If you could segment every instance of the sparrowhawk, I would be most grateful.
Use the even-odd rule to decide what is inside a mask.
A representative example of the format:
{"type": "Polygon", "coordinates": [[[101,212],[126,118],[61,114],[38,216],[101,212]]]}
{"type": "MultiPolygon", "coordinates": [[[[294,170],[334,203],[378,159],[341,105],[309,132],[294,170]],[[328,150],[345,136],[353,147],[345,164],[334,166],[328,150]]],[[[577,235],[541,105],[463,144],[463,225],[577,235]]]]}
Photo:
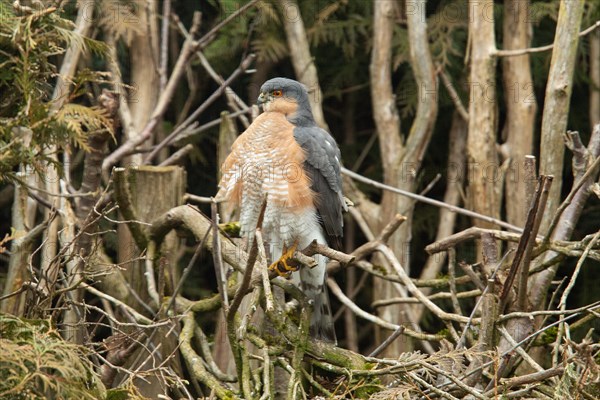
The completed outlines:
{"type": "MultiPolygon", "coordinates": [[[[347,210],[342,190],[340,150],[332,136],[317,125],[313,117],[306,88],[298,82],[284,78],[275,78],[263,83],[257,103],[265,110],[234,142],[230,154],[223,164],[218,198],[235,202],[239,206],[241,235],[247,238],[253,238],[263,204],[266,200],[262,230],[265,240],[269,244],[270,256],[274,267],[288,249],[303,249],[316,239],[318,243],[338,246],[343,233],[342,211],[347,210]]],[[[301,288],[313,305],[310,326],[310,336],[335,343],[334,327],[325,283],[327,258],[316,255],[318,265],[311,269],[305,267],[291,273],[292,281],[301,288]]]]}

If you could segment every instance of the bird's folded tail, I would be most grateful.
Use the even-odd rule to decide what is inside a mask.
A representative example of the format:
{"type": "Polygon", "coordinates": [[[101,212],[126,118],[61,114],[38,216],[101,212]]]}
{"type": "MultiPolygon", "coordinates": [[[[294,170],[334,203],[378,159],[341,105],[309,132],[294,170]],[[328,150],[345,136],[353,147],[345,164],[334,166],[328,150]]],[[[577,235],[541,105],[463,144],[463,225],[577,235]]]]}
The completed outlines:
{"type": "Polygon", "coordinates": [[[316,286],[308,285],[303,281],[303,290],[306,295],[313,306],[310,322],[310,335],[314,338],[332,343],[337,344],[334,326],[333,316],[331,310],[329,296],[325,282],[316,286]]]}

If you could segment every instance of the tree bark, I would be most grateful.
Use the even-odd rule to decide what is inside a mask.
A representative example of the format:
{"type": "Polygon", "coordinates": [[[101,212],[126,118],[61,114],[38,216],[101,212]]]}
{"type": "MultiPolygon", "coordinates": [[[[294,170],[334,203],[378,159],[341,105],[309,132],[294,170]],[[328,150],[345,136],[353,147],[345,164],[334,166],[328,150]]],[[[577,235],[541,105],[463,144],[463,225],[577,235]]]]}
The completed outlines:
{"type": "MultiPolygon", "coordinates": [[[[146,0],[135,0],[134,17],[138,23],[138,27],[129,44],[131,84],[133,90],[129,98],[124,99],[126,104],[121,103],[120,112],[122,117],[124,112],[127,117],[124,121],[124,142],[139,135],[155,112],[160,81],[158,71],[158,43],[157,2],[146,0]]],[[[139,255],[135,242],[131,236],[129,231],[125,225],[119,225],[117,230],[118,238],[118,262],[126,262],[139,255]]],[[[144,274],[144,266],[129,263],[124,275],[132,288],[145,299],[148,300],[146,282],[144,274]]],[[[142,165],[142,153],[125,158],[121,164],[127,167],[142,165]]],[[[157,195],[149,194],[148,201],[157,195]]],[[[151,144],[151,140],[145,144],[151,144]]]]}
{"type": "MultiPolygon", "coordinates": [[[[373,114],[379,140],[384,178],[384,182],[393,185],[401,181],[400,161],[404,150],[404,145],[400,136],[400,120],[395,103],[395,97],[392,84],[391,44],[393,33],[394,2],[382,0],[375,0],[374,8],[373,46],[370,65],[371,95],[373,114]]],[[[400,196],[384,191],[382,200],[379,220],[371,221],[370,225],[379,230],[388,218],[397,212],[406,203],[400,196]]],[[[379,309],[379,317],[394,324],[405,323],[406,318],[402,318],[402,307],[395,305],[379,309]]],[[[393,286],[388,282],[381,280],[374,280],[374,301],[385,298],[393,297],[395,293],[393,286]]],[[[402,352],[411,349],[404,342],[396,341],[386,349],[385,356],[395,357],[402,352]]],[[[402,251],[402,242],[401,233],[410,234],[409,232],[396,232],[395,238],[400,239],[390,245],[397,255],[402,251]]],[[[383,342],[385,333],[376,328],[376,343],[383,342]]],[[[402,262],[406,261],[399,257],[402,262]]]]}
{"type": "MultiPolygon", "coordinates": [[[[579,1],[562,1],[560,5],[558,20],[545,98],[541,131],[540,174],[554,175],[553,184],[549,194],[545,212],[540,227],[540,233],[545,234],[561,201],[560,197],[562,186],[564,154],[564,142],[563,135],[566,131],[571,93],[573,84],[573,75],[581,21],[584,3],[579,1]]],[[[557,266],[547,269],[534,276],[530,286],[530,300],[535,310],[540,308],[543,304],[547,291],[556,272],[557,266]]],[[[552,235],[552,239],[569,240],[581,210],[572,215],[577,217],[552,235]]],[[[572,206],[579,206],[574,200],[572,206]]]]}
{"type": "MultiPolygon", "coordinates": [[[[496,149],[496,101],[495,78],[496,59],[494,53],[496,49],[495,42],[493,12],[493,0],[487,0],[481,1],[473,0],[469,2],[469,27],[471,67],[469,82],[470,95],[468,137],[467,143],[468,151],[467,169],[468,177],[468,194],[469,208],[476,212],[496,218],[500,217],[497,190],[497,183],[500,171],[496,149]]],[[[478,220],[473,220],[474,225],[486,228],[490,228],[492,224],[478,220]]]]}
{"type": "Polygon", "coordinates": [[[590,107],[589,112],[590,124],[591,130],[596,124],[600,123],[600,30],[590,33],[590,53],[589,58],[590,82],[590,107]]]}
{"type": "MultiPolygon", "coordinates": [[[[57,112],[69,98],[71,81],[76,72],[82,50],[78,44],[72,44],[67,50],[61,66],[52,98],[51,112],[57,112]]],[[[42,280],[48,289],[55,284],[59,266],[55,258],[58,250],[59,234],[59,219],[54,219],[44,233],[41,263],[40,267],[42,271],[42,280]]],[[[77,35],[88,36],[93,23],[92,13],[94,0],[86,0],[80,2],[75,31],[77,35]]],[[[80,321],[81,311],[77,312],[74,305],[65,312],[64,318],[67,325],[72,327],[64,331],[66,339],[80,344],[83,343],[83,336],[74,332],[82,332],[81,326],[77,328],[73,326],[80,321]]],[[[59,174],[54,164],[47,164],[44,178],[44,190],[50,194],[63,194],[59,185],[59,174]]],[[[48,156],[58,164],[57,151],[57,146],[52,144],[47,151],[48,156]]],[[[73,300],[78,303],[83,296],[77,289],[73,294],[73,300]]],[[[50,195],[47,200],[52,204],[59,206],[58,198],[50,195]]],[[[45,218],[49,217],[49,210],[44,209],[45,218]]],[[[64,226],[70,223],[63,221],[64,226]]]]}
{"type": "MultiPolygon", "coordinates": [[[[136,17],[139,22],[140,31],[133,38],[129,47],[131,67],[131,84],[134,88],[135,92],[129,104],[134,131],[130,134],[135,135],[139,134],[146,125],[156,106],[159,85],[158,62],[158,43],[157,2],[149,0],[135,0],[136,17]]],[[[130,161],[141,165],[141,155],[131,157],[130,161]]]]}
{"type": "MultiPolygon", "coordinates": [[[[465,178],[466,150],[467,128],[468,127],[466,122],[459,113],[455,111],[453,115],[450,131],[447,174],[447,185],[443,200],[447,204],[458,206],[461,200],[461,194],[465,178]]],[[[456,217],[456,213],[446,209],[440,209],[439,214],[439,223],[435,241],[438,241],[451,235],[454,231],[456,217]]],[[[445,252],[433,255],[429,257],[421,274],[419,279],[433,279],[437,277],[445,264],[446,259],[445,252]]],[[[424,308],[421,304],[415,307],[415,318],[420,321],[424,308]]],[[[431,288],[422,288],[423,293],[428,294],[431,292],[431,288]]]]}
{"type": "MultiPolygon", "coordinates": [[[[411,191],[415,190],[415,181],[426,149],[430,140],[434,122],[437,116],[437,82],[430,54],[426,32],[425,1],[414,2],[411,8],[406,10],[410,45],[410,61],[419,91],[419,99],[415,118],[405,142],[401,136],[401,123],[395,103],[395,96],[392,80],[392,43],[395,7],[393,2],[382,0],[374,2],[373,47],[370,66],[371,94],[373,113],[379,141],[384,173],[384,183],[411,191]]],[[[389,244],[406,270],[410,271],[409,254],[411,235],[411,218],[413,201],[385,190],[382,197],[381,211],[375,225],[380,231],[397,212],[407,213],[408,219],[390,240],[389,244]]],[[[411,324],[407,312],[411,308],[394,305],[379,310],[382,318],[396,324],[411,324]]],[[[395,296],[395,286],[386,281],[376,281],[374,290],[376,300],[395,296]]],[[[397,341],[386,349],[386,355],[395,356],[409,348],[408,343],[397,341]]]]}
{"type": "MultiPolygon", "coordinates": [[[[124,214],[136,219],[121,226],[136,227],[147,238],[147,226],[158,216],[183,203],[186,178],[184,170],[179,166],[157,167],[144,166],[136,168],[114,170],[115,186],[120,185],[125,190],[115,190],[117,201],[124,214]]],[[[157,309],[160,305],[155,303],[157,294],[161,303],[164,293],[160,293],[160,286],[148,282],[155,282],[154,276],[158,275],[159,282],[170,276],[174,281],[161,285],[172,289],[177,284],[179,273],[176,269],[179,240],[175,232],[171,232],[162,242],[160,249],[156,249],[154,254],[148,249],[149,261],[137,260],[131,262],[131,258],[139,256],[144,249],[140,249],[134,244],[127,254],[118,254],[121,260],[130,262],[123,265],[126,269],[124,274],[140,297],[157,309]],[[155,267],[161,264],[165,266],[164,271],[148,270],[145,262],[150,262],[155,267]],[[139,276],[143,277],[141,282],[135,280],[139,276]],[[155,289],[159,293],[152,293],[155,289]]],[[[160,327],[160,333],[155,335],[148,349],[161,344],[161,348],[150,358],[145,345],[130,358],[131,362],[127,364],[128,368],[150,369],[155,361],[161,362],[169,358],[177,345],[177,330],[169,331],[169,327],[160,327]],[[134,360],[144,360],[142,365],[134,360]],[[141,356],[137,357],[138,352],[141,356]]],[[[160,393],[167,394],[167,389],[161,386],[162,378],[154,373],[144,379],[133,380],[142,394],[148,397],[154,397],[160,393]]],[[[170,363],[176,371],[178,367],[177,356],[170,363]]],[[[130,304],[135,307],[137,303],[130,304]]]]}
{"type": "MultiPolygon", "coordinates": [[[[521,227],[524,225],[529,205],[526,200],[527,184],[525,180],[524,165],[525,156],[532,154],[534,127],[537,108],[531,71],[530,56],[526,54],[521,56],[507,57],[502,59],[503,73],[503,80],[506,96],[506,122],[504,129],[506,140],[503,146],[503,155],[509,160],[508,173],[505,179],[506,207],[507,219],[510,224],[521,227]]],[[[529,16],[529,0],[505,0],[505,8],[503,24],[503,41],[505,50],[524,49],[530,46],[531,38],[529,16]]]]}
{"type": "Polygon", "coordinates": [[[555,175],[548,199],[546,210],[540,229],[541,233],[545,233],[556,210],[560,204],[564,163],[564,144],[563,135],[566,131],[573,83],[573,75],[579,38],[579,32],[584,5],[583,1],[561,1],[549,74],[545,95],[541,132],[540,159],[540,174],[547,175],[555,175]]]}
{"type": "MultiPolygon", "coordinates": [[[[15,185],[12,213],[11,226],[15,231],[18,236],[11,241],[11,252],[6,279],[5,278],[3,295],[7,295],[16,291],[21,288],[23,284],[30,276],[28,265],[32,250],[32,237],[28,238],[27,235],[32,229],[35,220],[36,202],[27,196],[27,189],[21,185],[15,185]]],[[[25,300],[25,293],[9,297],[3,300],[0,305],[0,311],[18,316],[22,316],[24,312],[25,300]]],[[[29,168],[23,168],[25,172],[19,172],[19,176],[30,184],[35,186],[36,176],[29,168]]]]}
{"type": "Polygon", "coordinates": [[[323,94],[319,83],[317,71],[315,63],[311,53],[305,28],[301,13],[296,0],[280,0],[280,8],[282,20],[286,34],[290,56],[297,80],[304,84],[308,88],[309,96],[309,102],[312,109],[313,115],[318,125],[324,129],[329,130],[324,115],[322,108],[322,100],[323,94]]]}

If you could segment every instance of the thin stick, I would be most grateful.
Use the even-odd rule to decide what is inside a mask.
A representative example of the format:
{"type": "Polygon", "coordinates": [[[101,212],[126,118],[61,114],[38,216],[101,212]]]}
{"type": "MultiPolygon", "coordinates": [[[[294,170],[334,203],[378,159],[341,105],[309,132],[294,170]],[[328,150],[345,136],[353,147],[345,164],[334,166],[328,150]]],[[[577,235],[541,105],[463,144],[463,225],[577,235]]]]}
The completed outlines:
{"type": "Polygon", "coordinates": [[[382,244],[377,246],[377,250],[383,254],[390,263],[397,274],[411,294],[419,299],[423,305],[439,318],[444,320],[448,320],[465,323],[471,320],[469,318],[459,315],[448,313],[441,309],[424,295],[415,285],[407,274],[403,267],[399,263],[391,249],[384,245],[382,244]]]}
{"type": "Polygon", "coordinates": [[[144,164],[148,164],[154,157],[178,135],[194,121],[224,92],[226,88],[246,70],[257,56],[254,54],[249,54],[238,67],[219,87],[216,91],[212,94],[184,121],[168,135],[165,139],[155,146],[151,153],[144,159],[144,164]]]}
{"type": "Polygon", "coordinates": [[[444,70],[440,68],[439,74],[445,87],[449,94],[451,99],[453,102],[459,115],[463,118],[464,121],[469,121],[469,116],[468,112],[462,103],[462,102],[450,79],[444,70]]]}
{"type": "Polygon", "coordinates": [[[193,144],[189,143],[174,153],[170,156],[164,161],[159,164],[159,166],[165,166],[176,165],[183,162],[182,161],[194,148],[193,144]]]}
{"type": "MultiPolygon", "coordinates": [[[[108,176],[108,170],[138,146],[148,140],[151,136],[160,119],[165,112],[174,94],[179,81],[185,70],[198,43],[191,39],[185,41],[183,46],[164,91],[161,93],[151,117],[139,134],[129,139],[104,159],[102,166],[102,174],[108,176]]],[[[192,26],[190,30],[193,34],[198,31],[201,20],[200,13],[194,13],[192,26]]]]}
{"type": "MultiPolygon", "coordinates": [[[[516,348],[517,353],[534,369],[539,372],[544,370],[522,347],[518,346],[516,348]]],[[[511,346],[515,346],[516,342],[514,339],[506,329],[505,327],[501,326],[498,329],[503,336],[508,342],[511,346]]]]}
{"type": "Polygon", "coordinates": [[[443,337],[439,335],[435,335],[414,331],[403,326],[391,323],[363,310],[346,296],[336,282],[332,278],[328,278],[327,283],[329,288],[336,297],[346,306],[354,312],[357,316],[380,326],[386,329],[393,330],[395,331],[403,327],[402,333],[408,336],[422,340],[440,341],[443,337]]]}
{"type": "MultiPolygon", "coordinates": [[[[271,288],[270,280],[268,270],[266,266],[259,268],[261,274],[264,293],[265,297],[267,312],[271,312],[274,311],[274,299],[273,294],[271,288]]],[[[262,230],[257,229],[255,235],[257,243],[259,256],[263,263],[267,261],[265,248],[264,243],[262,236],[262,230]]]]}
{"type": "MultiPolygon", "coordinates": [[[[228,324],[232,324],[236,313],[241,303],[249,288],[252,276],[252,272],[258,256],[258,248],[256,238],[254,234],[251,246],[242,280],[231,305],[227,312],[227,320],[228,324]]],[[[264,201],[259,216],[256,229],[261,229],[267,202],[264,201]]]]}
{"type": "MultiPolygon", "coordinates": [[[[401,303],[420,304],[419,300],[411,297],[407,298],[401,297],[393,297],[382,300],[374,301],[370,306],[374,308],[396,304],[401,303]]],[[[474,289],[469,291],[457,293],[456,296],[457,299],[464,299],[481,296],[482,291],[478,289],[474,289]]],[[[448,292],[438,292],[426,297],[431,300],[448,299],[452,299],[452,294],[448,292]]]]}
{"type": "Polygon", "coordinates": [[[386,338],[384,342],[382,343],[374,350],[369,354],[369,357],[375,357],[381,353],[384,350],[397,338],[404,332],[405,328],[404,326],[399,326],[390,336],[386,338]]]}
{"type": "Polygon", "coordinates": [[[184,200],[199,203],[212,203],[212,198],[208,197],[194,195],[189,193],[185,193],[184,200]]]}
{"type": "MultiPolygon", "coordinates": [[[[174,140],[175,141],[171,144],[177,146],[183,140],[195,135],[203,132],[213,127],[218,126],[223,120],[219,118],[194,128],[184,131],[174,140]]],[[[233,118],[241,115],[248,114],[252,113],[252,108],[247,108],[236,112],[230,113],[229,117],[233,118]]]]}
{"type": "MultiPolygon", "coordinates": [[[[554,44],[549,44],[549,45],[533,48],[520,49],[508,50],[496,50],[494,55],[500,57],[505,57],[518,56],[531,53],[544,52],[553,49],[554,44]]],[[[582,37],[590,33],[594,30],[600,27],[600,21],[596,21],[594,24],[579,33],[579,37],[582,37]]]]}
{"type": "Polygon", "coordinates": [[[346,175],[354,179],[378,188],[390,191],[399,194],[417,201],[432,205],[438,207],[447,209],[453,212],[492,223],[504,228],[515,232],[522,233],[523,229],[510,224],[498,219],[471,211],[466,209],[444,203],[444,202],[423,196],[391,186],[382,183],[365,177],[350,170],[342,167],[341,172],[346,175]]]}
{"type": "Polygon", "coordinates": [[[563,308],[567,305],[566,304],[567,299],[574,286],[581,269],[582,265],[590,251],[595,245],[600,238],[600,229],[593,237],[586,247],[583,253],[577,263],[575,270],[571,276],[570,280],[561,297],[559,305],[564,312],[563,308]]]}
{"type": "MultiPolygon", "coordinates": [[[[461,335],[460,339],[455,348],[457,350],[461,348],[465,345],[466,335],[476,312],[488,291],[490,287],[489,282],[484,289],[476,304],[471,313],[461,335]]],[[[489,281],[494,281],[497,273],[507,256],[515,250],[508,250],[497,265],[492,274],[489,281]]],[[[473,370],[476,371],[477,369],[473,370]]]]}
{"type": "Polygon", "coordinates": [[[449,287],[451,300],[455,313],[461,315],[463,314],[458,299],[456,285],[456,252],[454,248],[450,248],[448,252],[448,259],[449,281],[449,287]]]}
{"type": "Polygon", "coordinates": [[[163,5],[161,33],[160,65],[159,71],[160,83],[160,92],[162,93],[166,87],[167,81],[168,59],[169,28],[169,24],[171,11],[171,0],[164,0],[163,5]]]}
{"type": "Polygon", "coordinates": [[[195,265],[198,258],[202,253],[208,237],[210,230],[207,230],[206,234],[196,248],[192,257],[188,264],[183,271],[178,283],[172,294],[169,302],[165,311],[165,313],[168,313],[169,309],[174,305],[178,294],[187,278],[192,270],[193,266],[195,265]]]}
{"type": "MultiPolygon", "coordinates": [[[[519,298],[526,295],[528,272],[529,268],[524,265],[524,261],[531,258],[531,253],[544,212],[550,188],[553,178],[552,176],[540,176],[533,202],[527,216],[524,232],[518,244],[517,251],[510,268],[500,297],[500,308],[503,309],[508,299],[508,296],[512,288],[512,285],[520,266],[526,271],[522,273],[520,280],[520,285],[524,285],[524,288],[519,285],[519,290],[523,290],[525,293],[518,291],[519,298]]],[[[526,303],[526,299],[521,301],[526,303]]]]}
{"type": "Polygon", "coordinates": [[[230,15],[218,24],[208,32],[201,38],[198,40],[199,48],[202,48],[209,44],[214,38],[214,36],[222,27],[226,25],[231,21],[237,18],[247,10],[258,2],[258,0],[252,0],[246,4],[230,15]]]}
{"type": "MultiPolygon", "coordinates": [[[[231,108],[235,111],[239,111],[240,108],[245,109],[249,108],[247,104],[228,86],[225,90],[226,95],[229,100],[229,104],[231,108]]],[[[204,55],[201,50],[197,50],[196,55],[202,65],[211,77],[219,84],[223,84],[223,79],[212,67],[204,55]]],[[[180,23],[177,24],[182,34],[187,38],[189,34],[182,23],[178,22],[180,23]]],[[[241,113],[240,118],[245,127],[248,127],[249,125],[247,118],[241,113]]]]}
{"type": "MultiPolygon", "coordinates": [[[[575,270],[572,275],[567,286],[562,294],[559,306],[563,313],[566,309],[566,302],[568,297],[574,286],[583,264],[588,254],[591,249],[595,244],[600,237],[600,229],[594,236],[586,248],[584,252],[578,261],[575,270]]],[[[553,366],[557,366],[559,349],[565,329],[565,323],[560,323],[554,347],[553,366]]]]}
{"type": "Polygon", "coordinates": [[[597,157],[584,174],[578,182],[573,187],[567,197],[560,206],[556,212],[548,229],[544,240],[544,244],[547,244],[549,242],[562,214],[582,187],[594,173],[597,167],[600,166],[600,157],[597,157]]]}

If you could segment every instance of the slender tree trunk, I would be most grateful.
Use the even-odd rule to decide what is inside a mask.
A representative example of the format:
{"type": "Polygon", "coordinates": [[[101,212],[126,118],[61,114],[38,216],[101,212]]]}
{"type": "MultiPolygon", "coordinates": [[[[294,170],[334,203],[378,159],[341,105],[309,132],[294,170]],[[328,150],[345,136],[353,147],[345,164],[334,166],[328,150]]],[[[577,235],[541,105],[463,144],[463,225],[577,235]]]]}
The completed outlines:
{"type": "MultiPolygon", "coordinates": [[[[494,55],[495,49],[495,42],[492,0],[476,1],[469,1],[469,27],[471,67],[469,82],[470,97],[468,138],[467,142],[468,152],[467,170],[468,174],[468,196],[470,208],[479,213],[497,218],[499,214],[496,183],[498,178],[499,168],[496,150],[496,102],[495,77],[496,59],[494,55]]],[[[474,225],[490,228],[490,224],[474,219],[474,225]]]]}
{"type": "MultiPolygon", "coordinates": [[[[447,185],[443,200],[447,204],[459,206],[461,199],[461,193],[465,179],[466,150],[467,130],[468,126],[466,122],[456,110],[453,114],[452,122],[450,130],[447,173],[446,177],[447,181],[447,185]]],[[[456,213],[444,208],[439,210],[439,220],[438,229],[435,240],[438,241],[451,235],[454,231],[456,217],[456,213]]],[[[446,258],[445,253],[438,253],[429,257],[421,274],[420,279],[432,279],[437,277],[445,264],[446,258]]],[[[420,321],[424,308],[421,304],[414,307],[416,320],[420,321]]],[[[426,294],[431,292],[431,288],[422,288],[421,290],[426,294]]]]}
{"type": "MultiPolygon", "coordinates": [[[[356,111],[356,97],[355,93],[348,93],[343,97],[344,105],[343,123],[344,141],[344,145],[354,145],[356,141],[355,113],[356,111]]],[[[345,347],[351,351],[359,352],[358,328],[356,316],[354,312],[347,307],[343,314],[345,330],[345,347]]],[[[353,247],[356,240],[356,226],[353,221],[346,219],[344,229],[344,251],[350,252],[353,247]]],[[[349,295],[355,291],[357,283],[357,268],[349,268],[345,270],[346,276],[346,291],[345,293],[349,295]]]]}
{"type": "MultiPolygon", "coordinates": [[[[131,111],[133,126],[134,130],[131,135],[137,135],[146,125],[155,108],[158,97],[159,82],[158,65],[158,39],[157,8],[158,2],[150,0],[135,0],[136,17],[139,22],[139,33],[134,36],[129,47],[131,67],[131,84],[135,90],[129,106],[131,111]]],[[[140,159],[132,158],[131,161],[141,164],[141,155],[140,159]]]]}
{"type": "MultiPolygon", "coordinates": [[[[385,183],[414,192],[416,179],[426,149],[429,143],[437,113],[437,82],[431,58],[426,30],[425,1],[415,2],[406,10],[410,45],[410,59],[419,92],[415,118],[405,141],[401,138],[401,129],[399,116],[395,103],[395,95],[392,83],[391,43],[393,34],[395,3],[384,0],[374,2],[374,16],[373,47],[370,68],[372,106],[381,152],[385,183]]],[[[384,190],[377,228],[382,229],[396,213],[405,213],[408,219],[391,238],[389,244],[406,270],[410,271],[410,261],[411,224],[413,204],[412,200],[384,190]]],[[[394,305],[380,309],[381,317],[392,323],[410,325],[412,316],[411,307],[394,305]]],[[[397,293],[391,282],[377,280],[375,284],[375,300],[392,297],[397,293]]],[[[396,341],[386,351],[387,356],[395,356],[411,347],[407,341],[396,341]]]]}
{"type": "Polygon", "coordinates": [[[600,31],[596,30],[590,34],[590,53],[589,58],[590,82],[590,108],[589,113],[591,130],[596,124],[600,123],[600,31]]]}
{"type": "MultiPolygon", "coordinates": [[[[506,57],[502,60],[503,70],[503,79],[506,96],[506,107],[507,112],[504,130],[506,141],[503,147],[503,154],[509,161],[508,174],[505,179],[506,189],[506,210],[508,222],[516,226],[523,226],[529,206],[526,201],[526,186],[524,170],[524,157],[532,153],[534,126],[537,108],[531,72],[530,59],[529,54],[518,56],[506,57]]],[[[530,44],[529,0],[505,0],[505,8],[503,26],[503,41],[505,50],[529,48],[530,44]]]]}
{"type": "MultiPolygon", "coordinates": [[[[11,241],[11,252],[6,279],[5,278],[3,295],[7,295],[21,288],[23,284],[30,276],[28,266],[29,260],[32,250],[32,241],[27,239],[26,235],[34,225],[37,206],[35,201],[31,199],[27,196],[27,189],[22,186],[17,184],[14,191],[11,226],[19,236],[11,241]]],[[[25,300],[25,293],[13,296],[7,298],[1,302],[0,311],[18,316],[22,316],[24,312],[25,300]]],[[[35,185],[34,181],[36,176],[29,168],[21,168],[25,170],[18,175],[29,184],[35,185]]]]}
{"type": "MultiPolygon", "coordinates": [[[[375,123],[379,140],[385,183],[394,185],[401,181],[400,163],[404,148],[400,135],[400,120],[396,106],[392,82],[391,43],[393,34],[394,14],[394,2],[382,0],[375,0],[374,5],[373,45],[370,68],[371,84],[371,98],[375,123]]],[[[384,192],[381,204],[380,217],[373,225],[379,230],[405,203],[401,197],[389,192],[384,192]]],[[[392,323],[405,323],[407,318],[402,318],[402,307],[395,305],[378,309],[380,317],[392,323]]],[[[392,297],[396,294],[392,285],[388,281],[374,280],[374,300],[392,297]]],[[[404,341],[396,341],[386,349],[386,356],[393,357],[411,348],[404,341]]],[[[410,234],[410,230],[401,232],[397,232],[393,238],[400,239],[390,244],[398,256],[402,246],[402,239],[410,234]]],[[[380,329],[376,329],[376,343],[381,342],[384,338],[380,329]]],[[[406,261],[399,257],[402,262],[406,261]]]]}
{"type": "MultiPolygon", "coordinates": [[[[541,131],[540,174],[555,175],[549,195],[545,213],[540,228],[540,233],[545,234],[561,200],[560,196],[562,187],[564,152],[564,142],[563,135],[566,130],[573,82],[573,78],[581,20],[584,6],[584,2],[578,1],[561,1],[548,81],[546,91],[541,131]]],[[[551,282],[556,272],[557,266],[545,270],[534,276],[531,286],[530,298],[535,310],[542,306],[551,282]]],[[[569,240],[574,227],[575,219],[570,226],[553,235],[553,239],[569,240]]]]}
{"type": "MultiPolygon", "coordinates": [[[[130,55],[131,85],[134,89],[127,103],[121,105],[121,115],[126,112],[127,118],[123,120],[126,127],[124,140],[128,140],[140,134],[155,110],[158,94],[159,82],[158,65],[158,43],[157,2],[149,0],[135,0],[135,16],[139,29],[133,37],[129,46],[130,55]]],[[[127,228],[123,225],[118,225],[118,262],[126,262],[137,255],[136,246],[127,228]]],[[[144,297],[147,291],[145,284],[144,268],[136,268],[127,263],[127,269],[124,274],[132,289],[144,297]]],[[[142,154],[137,154],[130,157],[125,158],[122,164],[126,166],[138,166],[142,164],[142,154]]],[[[147,146],[152,143],[146,142],[147,146]]]]}
{"type": "Polygon", "coordinates": [[[317,71],[315,63],[310,51],[307,35],[301,13],[296,0],[280,0],[280,9],[283,23],[285,30],[292,63],[297,79],[308,88],[309,96],[309,102],[311,106],[314,118],[318,125],[327,130],[328,128],[322,108],[322,91],[319,83],[317,71]]]}
{"type": "MultiPolygon", "coordinates": [[[[73,44],[67,49],[52,97],[51,111],[56,112],[63,106],[68,99],[70,90],[71,78],[75,75],[82,51],[80,46],[73,44]]],[[[40,267],[42,271],[43,280],[48,288],[54,285],[57,277],[59,264],[54,260],[57,253],[59,237],[58,233],[59,227],[59,219],[54,219],[44,233],[44,242],[40,267]]],[[[82,310],[76,310],[77,306],[73,306],[64,313],[64,322],[66,323],[65,338],[78,343],[83,343],[82,327],[74,327],[81,319],[83,314],[82,310]]],[[[94,0],[81,1],[76,22],[76,31],[78,35],[88,36],[93,23],[92,13],[94,0]]],[[[59,184],[59,173],[53,164],[48,164],[44,178],[44,188],[47,193],[58,195],[61,191],[59,184]]],[[[56,162],[58,162],[56,145],[51,145],[47,152],[49,157],[56,162]]],[[[71,293],[73,302],[80,302],[83,296],[80,290],[76,290],[71,293]]],[[[48,196],[48,202],[59,207],[58,197],[48,196]]],[[[49,217],[49,210],[44,210],[45,217],[49,217]]],[[[64,225],[68,223],[63,220],[64,225]]]]}
{"type": "Polygon", "coordinates": [[[564,144],[563,135],[566,131],[570,101],[573,84],[573,75],[579,38],[579,32],[584,5],[584,1],[561,1],[548,80],[546,88],[541,131],[540,152],[540,174],[549,175],[554,175],[553,184],[551,188],[545,213],[540,229],[542,234],[549,227],[549,223],[561,200],[561,194],[564,163],[564,144]]]}

